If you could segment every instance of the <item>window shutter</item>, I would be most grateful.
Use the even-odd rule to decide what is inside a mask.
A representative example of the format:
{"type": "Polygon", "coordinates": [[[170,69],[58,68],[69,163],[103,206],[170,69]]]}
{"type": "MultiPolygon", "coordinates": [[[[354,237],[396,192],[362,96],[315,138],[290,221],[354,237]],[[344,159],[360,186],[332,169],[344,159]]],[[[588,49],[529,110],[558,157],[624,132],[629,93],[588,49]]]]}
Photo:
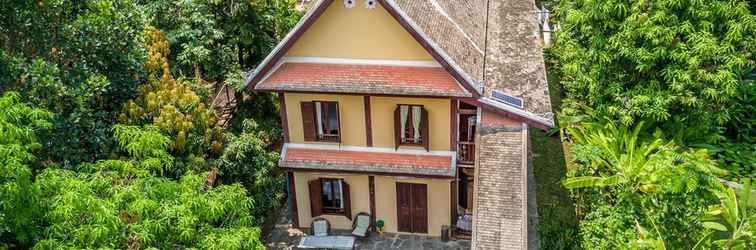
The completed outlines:
{"type": "Polygon", "coordinates": [[[338,137],[336,139],[338,143],[341,143],[341,138],[342,132],[340,124],[340,114],[338,104],[337,102],[335,106],[336,109],[337,119],[338,133],[338,137]]]}
{"type": "Polygon", "coordinates": [[[421,129],[422,143],[424,148],[428,151],[429,151],[429,145],[430,137],[429,130],[428,113],[427,111],[424,107],[422,110],[421,125],[421,129]]]}
{"type": "Polygon", "coordinates": [[[311,206],[311,215],[312,217],[316,217],[322,214],[321,187],[321,183],[319,179],[309,181],[309,190],[311,206]]]}
{"type": "Polygon", "coordinates": [[[344,210],[344,215],[351,220],[352,219],[351,214],[351,207],[350,190],[349,186],[345,181],[341,181],[342,185],[343,204],[344,210]]]}
{"type": "Polygon", "coordinates": [[[394,129],[395,143],[395,147],[397,150],[401,142],[401,133],[404,131],[400,131],[401,124],[400,123],[400,106],[397,106],[397,107],[394,112],[394,129]]]}
{"type": "Polygon", "coordinates": [[[306,141],[316,141],[316,136],[315,111],[313,102],[301,102],[301,109],[303,125],[304,139],[306,141]]]}

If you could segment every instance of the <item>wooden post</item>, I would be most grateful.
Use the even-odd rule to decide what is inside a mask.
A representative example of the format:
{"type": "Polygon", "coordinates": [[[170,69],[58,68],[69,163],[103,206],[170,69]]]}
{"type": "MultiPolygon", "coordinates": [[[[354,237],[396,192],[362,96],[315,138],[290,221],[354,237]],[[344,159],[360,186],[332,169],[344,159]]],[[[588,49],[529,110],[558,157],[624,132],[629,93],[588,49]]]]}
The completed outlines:
{"type": "Polygon", "coordinates": [[[376,216],[375,195],[375,189],[374,176],[370,175],[372,176],[369,176],[369,193],[370,215],[370,225],[371,230],[376,231],[376,225],[375,227],[376,220],[376,216]]]}
{"type": "Polygon", "coordinates": [[[291,203],[292,217],[292,223],[294,228],[299,228],[299,224],[298,209],[297,203],[296,190],[294,174],[294,173],[290,171],[288,172],[287,173],[287,177],[289,189],[289,198],[291,203]]]}
{"type": "Polygon", "coordinates": [[[364,96],[364,110],[365,114],[366,136],[366,144],[368,147],[372,147],[373,145],[372,135],[371,116],[370,96],[364,96]]]}

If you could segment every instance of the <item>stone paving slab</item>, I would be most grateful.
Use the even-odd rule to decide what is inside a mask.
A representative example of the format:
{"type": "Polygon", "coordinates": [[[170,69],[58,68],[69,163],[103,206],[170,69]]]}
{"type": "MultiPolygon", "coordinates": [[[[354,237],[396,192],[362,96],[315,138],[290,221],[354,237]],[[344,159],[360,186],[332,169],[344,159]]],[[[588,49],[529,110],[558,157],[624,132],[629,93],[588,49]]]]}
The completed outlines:
{"type": "MultiPolygon", "coordinates": [[[[386,233],[382,235],[375,233],[371,233],[366,239],[357,239],[355,245],[355,249],[373,250],[384,249],[392,249],[413,250],[417,249],[434,250],[455,250],[470,249],[471,245],[469,240],[462,240],[442,242],[440,237],[434,237],[418,235],[386,233]]],[[[265,243],[268,249],[277,250],[288,250],[297,249],[300,239],[306,234],[301,230],[292,227],[291,221],[288,217],[288,211],[283,211],[281,217],[271,232],[265,239],[265,243]]],[[[350,235],[350,231],[344,230],[336,230],[331,234],[338,235],[350,235]]]]}

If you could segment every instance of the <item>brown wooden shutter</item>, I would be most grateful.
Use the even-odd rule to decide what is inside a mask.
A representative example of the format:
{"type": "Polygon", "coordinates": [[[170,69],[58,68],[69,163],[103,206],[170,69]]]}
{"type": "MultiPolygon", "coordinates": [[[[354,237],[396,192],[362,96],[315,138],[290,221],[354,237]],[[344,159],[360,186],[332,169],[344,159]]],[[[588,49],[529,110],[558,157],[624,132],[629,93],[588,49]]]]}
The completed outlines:
{"type": "Polygon", "coordinates": [[[303,126],[304,138],[305,141],[316,141],[317,134],[316,125],[314,102],[301,102],[301,109],[303,126]]]}
{"type": "Polygon", "coordinates": [[[400,131],[401,127],[401,123],[400,125],[401,119],[400,112],[400,106],[397,106],[397,107],[394,112],[394,128],[395,144],[395,148],[398,149],[398,148],[401,143],[401,133],[404,131],[400,131]]]}
{"type": "Polygon", "coordinates": [[[428,151],[429,151],[429,143],[430,139],[429,128],[429,124],[428,113],[426,109],[422,107],[421,118],[421,129],[422,143],[424,148],[428,151]]]}
{"type": "Polygon", "coordinates": [[[351,207],[350,190],[349,186],[345,181],[341,181],[342,183],[342,192],[343,200],[344,214],[347,218],[351,220],[352,219],[351,214],[351,207]]]}
{"type": "Polygon", "coordinates": [[[311,206],[311,216],[314,217],[318,216],[322,214],[321,185],[321,181],[318,179],[310,181],[309,182],[309,190],[311,206]]]}

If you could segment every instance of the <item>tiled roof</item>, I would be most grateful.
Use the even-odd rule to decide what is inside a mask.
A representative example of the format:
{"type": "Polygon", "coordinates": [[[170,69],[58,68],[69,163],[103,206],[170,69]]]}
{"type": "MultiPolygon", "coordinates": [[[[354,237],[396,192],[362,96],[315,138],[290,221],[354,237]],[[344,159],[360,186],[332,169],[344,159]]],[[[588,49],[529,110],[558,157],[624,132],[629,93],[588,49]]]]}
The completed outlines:
{"type": "Polygon", "coordinates": [[[334,149],[302,148],[291,147],[287,145],[279,162],[279,166],[286,168],[316,170],[335,170],[351,172],[373,172],[400,175],[415,175],[449,177],[453,177],[455,173],[452,156],[446,155],[419,154],[415,153],[379,152],[334,149]]]}
{"type": "Polygon", "coordinates": [[[291,91],[310,91],[344,93],[358,93],[404,95],[443,96],[456,97],[467,97],[471,96],[447,71],[440,67],[378,65],[317,63],[285,62],[254,88],[260,90],[291,91]]]}
{"type": "Polygon", "coordinates": [[[526,249],[527,233],[525,212],[527,195],[525,169],[523,163],[524,150],[527,143],[525,136],[527,131],[523,131],[519,126],[506,125],[499,119],[495,117],[486,118],[486,116],[496,116],[496,113],[483,113],[482,124],[478,129],[479,133],[478,144],[478,165],[476,165],[475,182],[473,244],[474,249],[526,249]]]}
{"type": "Polygon", "coordinates": [[[477,82],[484,86],[483,96],[490,97],[493,89],[524,99],[524,111],[549,120],[553,119],[543,56],[538,36],[537,11],[533,0],[471,0],[467,1],[451,0],[393,0],[422,30],[428,37],[436,43],[463,69],[477,82]]]}

